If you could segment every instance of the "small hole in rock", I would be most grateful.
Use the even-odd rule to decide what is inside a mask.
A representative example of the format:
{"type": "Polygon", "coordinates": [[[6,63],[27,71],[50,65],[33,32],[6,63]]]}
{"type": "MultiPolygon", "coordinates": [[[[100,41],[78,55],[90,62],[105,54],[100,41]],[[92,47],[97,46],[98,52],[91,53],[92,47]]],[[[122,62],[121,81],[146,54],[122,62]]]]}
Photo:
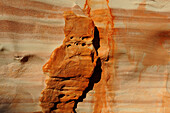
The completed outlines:
{"type": "Polygon", "coordinates": [[[85,46],[87,44],[83,43],[82,42],[82,46],[85,46]]]}
{"type": "Polygon", "coordinates": [[[1,48],[0,51],[5,51],[5,48],[1,48]]]}
{"type": "Polygon", "coordinates": [[[82,41],[83,40],[86,38],[91,38],[88,36],[84,36],[86,37],[82,37],[82,41]]]}
{"type": "Polygon", "coordinates": [[[78,45],[78,43],[76,42],[73,44],[78,45]]]}
{"type": "Polygon", "coordinates": [[[68,45],[66,46],[69,47],[72,45],[70,44],[68,45]]]}
{"type": "Polygon", "coordinates": [[[70,37],[70,39],[73,39],[73,37],[70,37]]]}
{"type": "Polygon", "coordinates": [[[15,58],[20,58],[22,56],[15,56],[15,58]]]}
{"type": "Polygon", "coordinates": [[[33,57],[33,55],[27,55],[23,57],[20,61],[22,63],[28,62],[31,57],[33,57]]]}
{"type": "Polygon", "coordinates": [[[61,94],[57,97],[60,98],[61,98],[65,96],[65,94],[61,94]]]}
{"type": "Polygon", "coordinates": [[[88,38],[88,36],[84,36],[86,37],[82,37],[82,41],[83,40],[86,38],[88,38]]]}
{"type": "Polygon", "coordinates": [[[28,61],[28,60],[30,56],[24,56],[20,61],[23,63],[28,61]]]}

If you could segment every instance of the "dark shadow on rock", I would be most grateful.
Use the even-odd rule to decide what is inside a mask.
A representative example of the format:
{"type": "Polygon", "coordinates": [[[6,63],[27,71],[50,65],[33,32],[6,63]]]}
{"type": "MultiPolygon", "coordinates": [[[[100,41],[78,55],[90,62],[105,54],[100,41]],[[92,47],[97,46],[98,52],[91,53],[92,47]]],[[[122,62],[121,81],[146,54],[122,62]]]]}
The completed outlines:
{"type": "Polygon", "coordinates": [[[89,78],[89,83],[88,87],[84,90],[82,96],[80,96],[78,100],[75,100],[75,105],[73,109],[74,113],[78,113],[74,110],[78,107],[77,106],[78,102],[83,102],[83,99],[86,98],[86,94],[91,90],[93,89],[94,84],[99,82],[101,78],[102,69],[101,68],[101,61],[99,57],[96,63],[96,68],[95,66],[94,71],[90,79],[89,78]]]}
{"type": "Polygon", "coordinates": [[[100,43],[99,32],[97,28],[98,27],[95,27],[94,34],[94,38],[92,42],[93,42],[93,45],[96,51],[96,52],[98,56],[98,51],[97,51],[99,47],[100,49],[100,43]]]}
{"type": "MultiPolygon", "coordinates": [[[[93,89],[94,84],[99,82],[101,78],[102,69],[101,68],[101,60],[99,57],[96,62],[96,68],[95,66],[94,71],[92,75],[89,79],[89,83],[87,88],[84,90],[82,96],[80,96],[78,100],[75,100],[75,104],[73,109],[74,113],[78,113],[74,110],[78,107],[77,106],[78,102],[82,102],[85,97],[86,99],[86,94],[91,90],[93,89]]],[[[96,51],[98,57],[98,51],[97,51],[100,47],[100,41],[99,32],[97,28],[98,27],[95,27],[94,34],[94,38],[92,42],[93,42],[93,45],[96,51]]],[[[93,60],[92,61],[93,63],[93,60]]]]}

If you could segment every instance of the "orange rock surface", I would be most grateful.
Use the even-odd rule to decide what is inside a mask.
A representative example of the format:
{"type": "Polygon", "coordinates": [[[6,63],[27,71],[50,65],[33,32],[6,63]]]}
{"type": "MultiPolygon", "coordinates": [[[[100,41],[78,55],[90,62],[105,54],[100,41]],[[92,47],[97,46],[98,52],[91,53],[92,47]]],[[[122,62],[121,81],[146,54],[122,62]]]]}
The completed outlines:
{"type": "Polygon", "coordinates": [[[95,67],[96,69],[99,64],[99,60],[97,56],[97,51],[99,44],[99,42],[97,45],[96,41],[100,37],[96,37],[95,32],[96,34],[97,27],[96,29],[93,22],[90,18],[86,17],[81,17],[76,16],[73,12],[66,12],[64,16],[65,16],[65,38],[63,44],[58,48],[54,50],[51,56],[49,61],[43,66],[43,71],[47,74],[48,78],[47,80],[46,78],[46,87],[42,92],[42,96],[40,99],[41,104],[43,112],[45,113],[52,112],[59,113],[63,112],[64,113],[68,112],[69,113],[73,113],[79,98],[85,94],[82,93],[86,93],[85,90],[87,90],[91,77],[93,77],[93,73],[96,73],[95,67]]]}
{"type": "Polygon", "coordinates": [[[59,112],[68,113],[72,112],[83,113],[170,113],[170,80],[169,78],[170,68],[170,1],[168,0],[90,0],[0,0],[0,113],[18,113],[59,112]],[[65,11],[70,11],[63,15],[65,11]]]}

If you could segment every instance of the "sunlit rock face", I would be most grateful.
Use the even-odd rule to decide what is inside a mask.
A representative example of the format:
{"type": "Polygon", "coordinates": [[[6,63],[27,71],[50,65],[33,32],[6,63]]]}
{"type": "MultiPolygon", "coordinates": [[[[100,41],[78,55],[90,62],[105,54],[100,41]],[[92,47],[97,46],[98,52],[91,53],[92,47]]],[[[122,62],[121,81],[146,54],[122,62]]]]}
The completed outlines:
{"type": "Polygon", "coordinates": [[[100,59],[97,58],[97,49],[99,45],[99,43],[94,43],[94,41],[99,40],[96,34],[97,27],[96,29],[93,22],[89,17],[82,17],[77,16],[72,12],[66,12],[65,15],[65,38],[63,43],[60,47],[53,51],[53,52],[48,62],[44,65],[43,70],[47,75],[46,84],[46,88],[42,91],[42,95],[40,98],[41,105],[43,113],[44,112],[54,112],[59,113],[64,112],[64,113],[68,112],[71,113],[75,112],[74,108],[79,100],[79,98],[83,96],[85,94],[89,84],[90,84],[92,78],[98,72],[97,68],[101,68],[97,65],[100,65],[100,59]]]}
{"type": "MultiPolygon", "coordinates": [[[[169,19],[170,15],[170,0],[127,0],[125,1],[115,0],[46,0],[1,0],[0,3],[0,76],[0,112],[9,113],[43,112],[48,111],[58,112],[56,109],[57,107],[63,110],[68,107],[69,112],[86,113],[170,113],[169,88],[170,87],[169,72],[170,68],[169,63],[170,59],[169,55],[170,45],[170,23],[169,19]],[[64,16],[64,11],[69,11],[74,13],[78,17],[88,18],[93,24],[89,27],[86,19],[81,22],[77,21],[78,24],[82,23],[82,29],[85,25],[89,30],[93,28],[93,34],[88,35],[89,39],[93,40],[95,36],[94,32],[96,28],[99,40],[91,42],[94,48],[86,49],[88,44],[83,42],[82,37],[86,37],[83,32],[88,33],[80,28],[74,27],[75,23],[71,21],[65,21],[64,16]],[[60,99],[57,100],[58,96],[64,98],[65,93],[59,96],[59,92],[55,97],[54,91],[44,92],[48,89],[62,88],[58,88],[66,83],[68,87],[61,90],[69,90],[76,87],[81,89],[81,93],[75,92],[75,98],[69,103],[60,99]],[[56,101],[62,103],[47,109],[41,105],[45,94],[50,94],[56,101]],[[89,77],[80,78],[83,80],[67,80],[62,77],[79,78],[75,73],[75,69],[79,74],[85,73],[89,77]],[[42,68],[44,64],[50,63],[53,73],[48,67],[44,69],[45,74],[49,73],[45,79],[42,68]],[[74,63],[70,65],[65,65],[70,61],[66,62],[67,57],[71,59],[74,63]],[[63,71],[57,72],[60,66],[66,67],[63,71]],[[94,53],[94,62],[91,58],[93,57],[88,53],[94,53]],[[81,57],[82,52],[89,55],[81,57]],[[77,65],[78,61],[86,65],[77,65]],[[78,60],[71,56],[80,57],[78,60]],[[56,59],[49,62],[54,56],[56,59]],[[83,68],[84,71],[77,71],[83,68]],[[97,69],[94,69],[98,63],[97,69]],[[96,47],[97,44],[101,46],[96,47]],[[70,31],[76,31],[74,33],[70,31]],[[77,46],[77,41],[79,42],[77,46]]],[[[70,16],[65,15],[65,18],[70,16]]]]}

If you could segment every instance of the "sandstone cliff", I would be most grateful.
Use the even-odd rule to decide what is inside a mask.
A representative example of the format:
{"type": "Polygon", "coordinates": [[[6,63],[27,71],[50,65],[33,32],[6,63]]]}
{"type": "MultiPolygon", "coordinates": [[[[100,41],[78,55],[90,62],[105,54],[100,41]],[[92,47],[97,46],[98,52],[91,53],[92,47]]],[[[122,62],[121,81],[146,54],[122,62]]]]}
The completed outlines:
{"type": "Polygon", "coordinates": [[[169,0],[127,0],[125,1],[115,0],[28,0],[0,0],[0,78],[0,112],[9,113],[41,112],[43,107],[43,111],[66,112],[66,107],[69,112],[86,113],[170,113],[169,88],[170,84],[169,73],[170,68],[169,63],[170,59],[169,55],[170,45],[170,8],[170,4],[169,0]],[[43,69],[47,77],[43,75],[42,66],[46,64],[43,69]],[[63,13],[69,11],[71,13],[66,13],[64,18],[63,13]],[[41,103],[38,102],[41,95],[40,99],[41,103]]]}

